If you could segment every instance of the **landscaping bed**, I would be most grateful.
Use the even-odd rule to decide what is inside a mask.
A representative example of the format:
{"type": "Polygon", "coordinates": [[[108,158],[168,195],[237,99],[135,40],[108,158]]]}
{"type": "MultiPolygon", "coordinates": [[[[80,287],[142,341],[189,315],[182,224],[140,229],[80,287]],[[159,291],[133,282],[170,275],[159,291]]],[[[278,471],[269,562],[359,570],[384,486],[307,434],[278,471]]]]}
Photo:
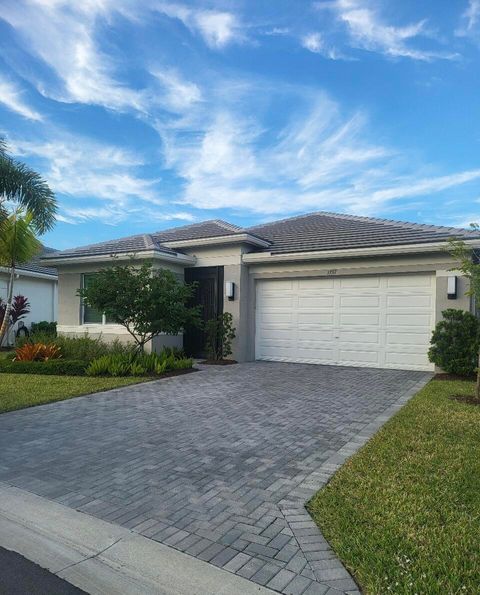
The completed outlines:
{"type": "Polygon", "coordinates": [[[455,395],[473,395],[474,385],[471,381],[433,380],[421,391],[339,470],[328,485],[309,502],[308,508],[323,533],[366,594],[478,593],[480,582],[480,554],[478,529],[480,525],[480,408],[451,399],[455,395]]]}

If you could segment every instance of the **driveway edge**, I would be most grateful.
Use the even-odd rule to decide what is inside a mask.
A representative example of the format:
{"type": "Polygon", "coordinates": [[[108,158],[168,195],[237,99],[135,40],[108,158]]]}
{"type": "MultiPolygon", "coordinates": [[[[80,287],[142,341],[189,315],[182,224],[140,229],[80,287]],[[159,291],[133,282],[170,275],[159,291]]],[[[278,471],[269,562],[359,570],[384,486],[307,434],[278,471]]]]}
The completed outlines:
{"type": "Polygon", "coordinates": [[[90,594],[121,593],[127,595],[143,595],[147,593],[163,595],[262,595],[273,594],[271,590],[142,536],[123,527],[106,522],[31,493],[0,482],[0,546],[15,551],[44,568],[90,594]]]}

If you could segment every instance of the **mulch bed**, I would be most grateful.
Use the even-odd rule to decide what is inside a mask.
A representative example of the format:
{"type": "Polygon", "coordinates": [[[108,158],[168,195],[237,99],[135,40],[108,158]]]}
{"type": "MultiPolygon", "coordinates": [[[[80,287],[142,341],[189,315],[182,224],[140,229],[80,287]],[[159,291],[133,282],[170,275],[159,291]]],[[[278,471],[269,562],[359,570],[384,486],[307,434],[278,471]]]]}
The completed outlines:
{"type": "Polygon", "coordinates": [[[480,406],[480,400],[477,400],[474,396],[466,395],[455,395],[451,397],[450,396],[451,400],[456,400],[456,401],[472,405],[480,406]]]}
{"type": "Polygon", "coordinates": [[[156,380],[160,380],[160,379],[188,374],[194,372],[199,372],[198,368],[189,368],[191,369],[174,370],[158,376],[153,376],[152,378],[156,380]]]}
{"type": "Polygon", "coordinates": [[[462,376],[453,374],[441,373],[437,373],[434,377],[435,380],[456,381],[476,381],[476,375],[468,376],[462,376]]]}
{"type": "Polygon", "coordinates": [[[201,364],[210,365],[218,365],[222,366],[235,364],[239,363],[235,360],[229,359],[224,359],[222,360],[205,360],[200,362],[201,364]]]}

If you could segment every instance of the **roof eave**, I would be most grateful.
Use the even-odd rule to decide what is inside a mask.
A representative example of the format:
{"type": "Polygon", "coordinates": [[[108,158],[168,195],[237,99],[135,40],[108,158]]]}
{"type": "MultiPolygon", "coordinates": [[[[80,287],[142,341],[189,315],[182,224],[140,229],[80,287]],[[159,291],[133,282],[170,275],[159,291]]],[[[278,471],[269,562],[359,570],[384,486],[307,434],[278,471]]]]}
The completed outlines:
{"type": "Polygon", "coordinates": [[[169,248],[186,248],[200,246],[205,246],[238,243],[244,243],[263,248],[268,248],[272,244],[268,241],[248,233],[239,233],[237,234],[191,239],[162,242],[163,245],[169,248]]]}
{"type": "MultiPolygon", "coordinates": [[[[316,251],[294,252],[273,254],[270,252],[261,252],[244,254],[242,258],[244,263],[251,264],[269,262],[324,260],[332,260],[346,258],[369,257],[395,255],[437,252],[443,252],[448,251],[448,241],[417,244],[391,245],[360,248],[316,251]]],[[[466,245],[472,248],[480,248],[480,238],[476,239],[464,240],[466,245]]]]}
{"type": "Polygon", "coordinates": [[[108,253],[91,255],[65,256],[60,256],[41,259],[41,263],[46,265],[59,267],[63,265],[70,264],[104,263],[110,259],[117,261],[125,261],[133,259],[151,260],[161,261],[189,266],[194,265],[196,261],[195,257],[178,253],[172,254],[157,250],[145,250],[143,251],[137,251],[118,253],[108,253]]]}

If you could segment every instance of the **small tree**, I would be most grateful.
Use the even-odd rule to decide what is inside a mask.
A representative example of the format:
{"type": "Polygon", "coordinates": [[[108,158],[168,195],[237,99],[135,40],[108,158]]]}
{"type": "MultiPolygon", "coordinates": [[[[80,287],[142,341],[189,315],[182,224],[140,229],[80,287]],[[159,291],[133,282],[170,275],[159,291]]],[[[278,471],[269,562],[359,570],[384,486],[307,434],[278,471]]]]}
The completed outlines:
{"type": "Polygon", "coordinates": [[[206,341],[206,348],[209,359],[216,361],[222,360],[232,353],[231,343],[235,337],[235,329],[233,326],[233,318],[231,313],[226,312],[210,320],[205,324],[207,338],[206,341]]]}
{"type": "Polygon", "coordinates": [[[441,367],[445,372],[462,376],[472,375],[476,371],[479,345],[479,322],[475,316],[469,312],[455,309],[448,309],[442,312],[443,320],[438,322],[432,335],[431,344],[428,354],[430,361],[441,367]]]}
{"type": "MultiPolygon", "coordinates": [[[[450,247],[450,253],[454,259],[458,262],[456,269],[460,271],[470,281],[470,287],[466,294],[474,297],[477,307],[480,301],[480,264],[477,256],[474,250],[467,246],[463,240],[453,239],[449,241],[450,247]]],[[[477,379],[475,393],[476,400],[480,401],[480,352],[477,348],[477,379]]],[[[473,231],[479,231],[480,227],[476,224],[471,225],[473,231]]]]}
{"type": "Polygon", "coordinates": [[[140,352],[144,350],[145,344],[160,334],[177,335],[189,326],[196,326],[200,324],[199,307],[189,307],[188,303],[192,296],[195,288],[193,285],[180,282],[173,272],[164,269],[154,270],[151,263],[145,261],[140,267],[133,264],[120,265],[104,269],[93,276],[87,287],[77,290],[85,304],[102,312],[110,319],[126,328],[135,342],[140,352]]]}
{"type": "Polygon", "coordinates": [[[0,347],[7,332],[10,321],[10,311],[12,307],[16,267],[29,261],[33,256],[39,252],[41,248],[41,244],[35,235],[35,229],[33,215],[29,212],[25,212],[21,207],[17,206],[9,216],[4,220],[0,221],[0,264],[9,269],[9,276],[6,305],[5,310],[0,326],[0,347]]]}

